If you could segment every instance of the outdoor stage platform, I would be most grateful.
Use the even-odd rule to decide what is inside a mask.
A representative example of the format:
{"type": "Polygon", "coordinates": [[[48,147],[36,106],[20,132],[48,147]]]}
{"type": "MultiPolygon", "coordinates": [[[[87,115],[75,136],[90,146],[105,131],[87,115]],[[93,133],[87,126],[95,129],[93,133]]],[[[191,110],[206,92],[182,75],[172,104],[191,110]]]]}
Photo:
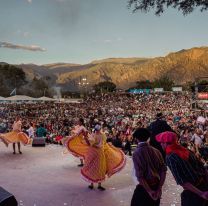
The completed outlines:
{"type": "MultiPolygon", "coordinates": [[[[63,155],[63,147],[56,145],[49,145],[44,148],[33,148],[30,146],[22,146],[22,155],[17,154],[13,156],[11,144],[8,149],[0,141],[0,186],[4,188],[15,195],[19,203],[19,206],[107,206],[129,206],[130,202],[135,186],[131,176],[132,172],[132,162],[131,158],[128,158],[127,164],[124,170],[106,181],[103,185],[107,190],[102,192],[96,189],[92,191],[87,188],[88,184],[80,178],[80,170],[77,166],[79,163],[79,159],[75,158],[70,154],[63,155]]],[[[180,206],[180,195],[181,187],[176,186],[175,182],[169,173],[165,184],[162,199],[162,206],[180,206]]]]}

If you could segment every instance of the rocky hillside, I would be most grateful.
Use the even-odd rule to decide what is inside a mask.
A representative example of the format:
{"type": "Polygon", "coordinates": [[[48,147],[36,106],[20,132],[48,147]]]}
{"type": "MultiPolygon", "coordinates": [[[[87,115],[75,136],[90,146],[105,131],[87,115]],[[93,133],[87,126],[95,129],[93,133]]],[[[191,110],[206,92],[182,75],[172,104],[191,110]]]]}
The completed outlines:
{"type": "Polygon", "coordinates": [[[172,79],[177,84],[184,84],[190,81],[194,81],[195,78],[201,76],[208,75],[208,47],[203,47],[199,48],[194,48],[187,50],[182,50],[178,52],[171,53],[164,57],[160,57],[149,59],[135,59],[135,61],[126,61],[130,59],[122,60],[122,64],[115,58],[113,62],[112,59],[101,61],[92,65],[87,69],[80,71],[74,71],[62,74],[60,74],[57,80],[57,83],[62,84],[66,84],[70,82],[79,80],[80,76],[85,76],[89,82],[92,85],[101,81],[108,80],[113,81],[118,87],[123,88],[127,88],[135,84],[136,81],[141,80],[152,80],[157,79],[165,75],[172,79]]]}
{"type": "Polygon", "coordinates": [[[69,88],[74,90],[78,88],[78,83],[81,78],[85,77],[89,83],[89,85],[93,85],[101,81],[109,80],[115,83],[120,88],[128,88],[134,85],[136,81],[143,80],[153,80],[165,75],[172,79],[177,84],[184,84],[190,81],[194,81],[196,77],[208,75],[208,47],[202,47],[198,48],[194,48],[186,50],[182,50],[174,53],[171,53],[164,57],[148,58],[112,58],[101,60],[97,60],[85,65],[69,64],[62,63],[43,65],[39,66],[31,64],[18,65],[26,72],[28,78],[32,78],[35,76],[41,77],[42,76],[50,76],[54,80],[54,84],[60,85],[66,88],[69,88]]]}

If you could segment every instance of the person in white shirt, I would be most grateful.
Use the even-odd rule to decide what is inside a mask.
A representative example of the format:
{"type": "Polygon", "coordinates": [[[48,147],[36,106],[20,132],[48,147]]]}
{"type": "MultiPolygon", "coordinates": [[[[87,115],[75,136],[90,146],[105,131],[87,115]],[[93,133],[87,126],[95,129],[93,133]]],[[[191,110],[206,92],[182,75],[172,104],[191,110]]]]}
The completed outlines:
{"type": "Polygon", "coordinates": [[[34,130],[33,125],[34,124],[30,123],[30,126],[28,130],[27,131],[29,138],[34,138],[34,130]]]}

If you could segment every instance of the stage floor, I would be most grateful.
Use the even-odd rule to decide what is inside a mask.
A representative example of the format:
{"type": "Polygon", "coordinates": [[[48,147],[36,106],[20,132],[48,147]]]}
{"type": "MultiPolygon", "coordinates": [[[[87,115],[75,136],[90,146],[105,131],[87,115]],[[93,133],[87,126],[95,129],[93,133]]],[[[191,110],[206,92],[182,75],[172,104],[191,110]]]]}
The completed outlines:
{"type": "MultiPolygon", "coordinates": [[[[103,185],[107,190],[102,192],[96,189],[92,191],[87,188],[88,184],[80,178],[80,170],[77,166],[80,160],[69,154],[63,155],[63,147],[56,145],[49,145],[44,148],[39,147],[35,148],[28,146],[22,146],[22,155],[17,154],[13,156],[11,144],[7,149],[1,141],[0,143],[0,186],[14,194],[19,203],[19,206],[129,206],[130,202],[135,186],[131,176],[132,170],[132,162],[131,158],[128,158],[127,164],[124,170],[107,180],[103,185]]],[[[168,171],[168,176],[163,191],[162,201],[161,205],[166,206],[180,206],[180,197],[181,187],[177,186],[172,176],[168,171]]]]}

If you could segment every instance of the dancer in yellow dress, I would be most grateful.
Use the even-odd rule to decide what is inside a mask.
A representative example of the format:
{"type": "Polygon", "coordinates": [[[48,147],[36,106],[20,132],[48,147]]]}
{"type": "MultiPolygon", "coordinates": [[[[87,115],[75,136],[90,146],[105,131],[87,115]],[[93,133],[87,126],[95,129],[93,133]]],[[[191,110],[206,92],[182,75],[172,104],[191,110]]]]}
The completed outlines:
{"type": "MultiPolygon", "coordinates": [[[[101,131],[101,126],[97,124],[95,127],[95,130],[93,134],[88,138],[87,143],[85,143],[83,147],[80,144],[77,152],[82,154],[85,163],[84,166],[81,170],[81,174],[85,181],[90,182],[89,188],[92,189],[94,188],[94,183],[98,183],[98,189],[101,190],[105,190],[105,189],[101,184],[106,178],[111,176],[117,172],[124,168],[126,162],[126,158],[124,153],[119,149],[107,143],[106,142],[106,138],[105,134],[101,131]]],[[[71,150],[70,146],[68,149],[71,150]]]]}
{"type": "Polygon", "coordinates": [[[13,143],[13,154],[16,154],[16,149],[15,145],[17,142],[19,154],[23,154],[22,153],[20,149],[21,147],[20,142],[25,145],[30,143],[30,138],[24,132],[23,133],[21,128],[22,126],[22,122],[20,118],[16,118],[16,119],[12,127],[13,128],[12,131],[4,134],[0,134],[0,140],[2,140],[8,148],[8,145],[11,143],[13,143]]]}
{"type": "Polygon", "coordinates": [[[84,153],[85,155],[88,149],[88,143],[89,145],[87,138],[88,132],[84,125],[84,119],[82,118],[80,118],[78,122],[78,124],[72,132],[73,133],[71,137],[70,136],[66,142],[66,146],[69,152],[73,154],[76,157],[80,158],[80,162],[82,162],[77,166],[82,167],[84,164],[83,160],[84,158],[84,153]]]}

